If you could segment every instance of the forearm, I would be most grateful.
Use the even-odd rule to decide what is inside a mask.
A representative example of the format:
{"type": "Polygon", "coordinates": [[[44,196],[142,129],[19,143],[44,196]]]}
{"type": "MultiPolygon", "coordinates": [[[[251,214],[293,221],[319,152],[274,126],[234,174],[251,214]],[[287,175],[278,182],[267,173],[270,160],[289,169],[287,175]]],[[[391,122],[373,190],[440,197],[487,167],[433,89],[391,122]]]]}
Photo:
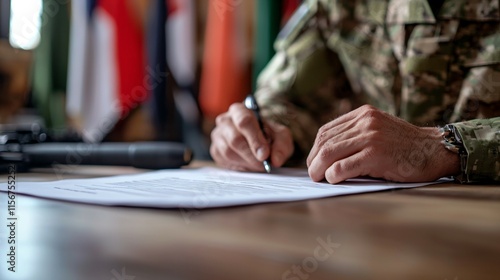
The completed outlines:
{"type": "Polygon", "coordinates": [[[318,3],[314,1],[308,1],[297,12],[297,17],[288,24],[281,33],[275,44],[276,54],[272,60],[262,72],[259,77],[257,86],[256,97],[261,107],[263,116],[268,119],[288,126],[292,133],[299,154],[306,156],[311,148],[318,129],[323,124],[339,115],[347,112],[355,107],[352,101],[354,97],[341,64],[336,54],[331,51],[324,42],[322,26],[317,22],[324,20],[318,12],[318,3]]]}
{"type": "Polygon", "coordinates": [[[436,178],[443,177],[454,177],[460,175],[460,156],[458,152],[447,149],[445,144],[443,142],[443,130],[436,127],[424,127],[422,130],[425,138],[417,142],[421,145],[421,150],[423,155],[428,158],[428,161],[433,163],[429,170],[436,172],[436,178]]]}

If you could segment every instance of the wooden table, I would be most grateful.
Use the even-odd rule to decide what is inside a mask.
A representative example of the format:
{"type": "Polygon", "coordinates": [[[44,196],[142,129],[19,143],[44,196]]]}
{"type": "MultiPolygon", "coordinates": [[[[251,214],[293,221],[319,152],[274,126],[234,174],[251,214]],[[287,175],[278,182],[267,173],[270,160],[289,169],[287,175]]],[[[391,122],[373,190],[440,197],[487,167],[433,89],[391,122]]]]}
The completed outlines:
{"type": "MultiPolygon", "coordinates": [[[[64,202],[17,195],[18,228],[16,235],[18,248],[16,273],[7,272],[6,239],[6,194],[1,192],[1,244],[0,279],[96,279],[109,280],[190,279],[410,279],[454,280],[500,279],[500,186],[468,186],[452,184],[443,184],[415,189],[382,192],[289,203],[277,203],[228,208],[199,210],[177,209],[165,210],[119,207],[107,207],[64,202]]],[[[63,178],[95,176],[141,172],[130,168],[110,168],[78,167],[63,178]]],[[[18,180],[40,180],[55,179],[54,174],[46,173],[17,174],[18,180]]],[[[1,182],[6,183],[3,175],[1,182]]]]}

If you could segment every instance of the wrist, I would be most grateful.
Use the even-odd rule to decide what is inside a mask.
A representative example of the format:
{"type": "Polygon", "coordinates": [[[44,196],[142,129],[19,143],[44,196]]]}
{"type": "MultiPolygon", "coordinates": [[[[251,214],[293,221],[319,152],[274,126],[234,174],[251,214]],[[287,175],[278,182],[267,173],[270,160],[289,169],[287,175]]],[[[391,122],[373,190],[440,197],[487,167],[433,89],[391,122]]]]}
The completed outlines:
{"type": "Polygon", "coordinates": [[[425,127],[427,128],[422,128],[426,133],[432,144],[431,145],[432,147],[430,156],[432,157],[431,162],[433,163],[430,167],[434,170],[433,173],[435,172],[435,177],[437,178],[455,176],[459,175],[461,171],[460,162],[460,158],[459,154],[450,150],[446,148],[443,142],[443,135],[442,131],[438,128],[432,127],[425,127]]]}

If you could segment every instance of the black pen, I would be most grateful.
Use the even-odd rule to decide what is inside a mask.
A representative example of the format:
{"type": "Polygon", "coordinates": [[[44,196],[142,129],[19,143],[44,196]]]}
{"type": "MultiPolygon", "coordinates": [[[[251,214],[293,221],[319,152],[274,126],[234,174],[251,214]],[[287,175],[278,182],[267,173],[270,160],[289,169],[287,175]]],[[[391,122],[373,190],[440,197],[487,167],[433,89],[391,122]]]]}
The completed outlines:
{"type": "MultiPolygon", "coordinates": [[[[264,129],[264,127],[261,116],[260,115],[260,109],[255,98],[252,94],[251,94],[246,97],[246,98],[244,102],[245,107],[253,111],[257,119],[261,130],[264,135],[265,138],[267,138],[267,135],[264,129]]],[[[270,155],[267,159],[263,161],[263,165],[267,173],[271,173],[270,155]]]]}

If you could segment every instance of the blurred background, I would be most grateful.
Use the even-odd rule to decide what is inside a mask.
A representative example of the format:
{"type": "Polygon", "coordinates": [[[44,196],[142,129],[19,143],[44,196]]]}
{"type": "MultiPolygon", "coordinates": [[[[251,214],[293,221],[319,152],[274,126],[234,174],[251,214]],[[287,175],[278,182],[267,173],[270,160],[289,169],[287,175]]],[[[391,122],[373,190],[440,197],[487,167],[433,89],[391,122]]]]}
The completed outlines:
{"type": "Polygon", "coordinates": [[[197,159],[208,159],[209,135],[217,115],[226,111],[231,103],[241,101],[254,88],[257,75],[274,54],[273,43],[279,31],[302,0],[56,0],[0,0],[0,126],[40,126],[55,134],[74,134],[88,142],[115,141],[171,141],[184,142],[193,149],[197,159]]]}

